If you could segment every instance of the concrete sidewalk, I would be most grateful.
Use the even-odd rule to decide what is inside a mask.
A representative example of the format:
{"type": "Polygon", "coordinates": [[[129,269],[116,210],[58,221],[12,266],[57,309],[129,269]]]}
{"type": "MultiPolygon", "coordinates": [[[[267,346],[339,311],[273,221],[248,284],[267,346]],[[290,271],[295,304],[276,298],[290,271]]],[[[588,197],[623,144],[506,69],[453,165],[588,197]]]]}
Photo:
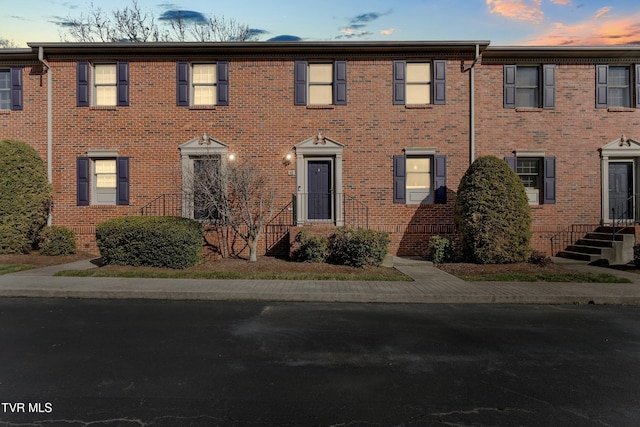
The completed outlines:
{"type": "Polygon", "coordinates": [[[520,282],[465,282],[434,267],[429,262],[398,258],[394,258],[394,267],[413,278],[414,282],[342,281],[219,280],[178,279],[78,278],[53,276],[58,270],[85,269],[96,267],[89,260],[32,270],[0,276],[0,297],[79,298],[112,299],[216,300],[247,300],[325,302],[403,303],[509,303],[532,304],[617,304],[640,305],[640,275],[599,267],[590,266],[585,263],[554,258],[554,262],[566,264],[575,270],[596,273],[609,273],[632,279],[633,283],[625,284],[520,282]]]}

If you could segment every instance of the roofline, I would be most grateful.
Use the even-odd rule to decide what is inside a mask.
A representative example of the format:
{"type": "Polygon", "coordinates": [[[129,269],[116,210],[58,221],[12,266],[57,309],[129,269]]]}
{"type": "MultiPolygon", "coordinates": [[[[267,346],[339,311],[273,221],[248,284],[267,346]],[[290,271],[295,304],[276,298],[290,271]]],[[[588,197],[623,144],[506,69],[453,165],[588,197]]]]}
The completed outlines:
{"type": "Polygon", "coordinates": [[[37,49],[34,53],[34,50],[29,48],[4,48],[0,50],[0,60],[5,61],[19,61],[32,60],[37,59],[37,49]]]}
{"type": "Polygon", "coordinates": [[[546,58],[551,59],[555,58],[572,59],[605,58],[617,58],[636,57],[640,56],[640,45],[617,45],[613,46],[488,46],[483,53],[483,59],[512,58],[546,58]]]}

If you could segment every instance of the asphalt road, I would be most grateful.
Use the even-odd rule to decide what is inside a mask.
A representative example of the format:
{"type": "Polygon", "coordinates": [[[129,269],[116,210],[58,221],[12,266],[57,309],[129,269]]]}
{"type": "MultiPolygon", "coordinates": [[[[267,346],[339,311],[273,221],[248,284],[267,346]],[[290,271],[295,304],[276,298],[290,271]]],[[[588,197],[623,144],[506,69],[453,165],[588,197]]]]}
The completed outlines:
{"type": "Polygon", "coordinates": [[[640,308],[617,306],[423,305],[125,301],[0,299],[0,426],[215,426],[410,425],[561,426],[640,426],[640,308]]]}

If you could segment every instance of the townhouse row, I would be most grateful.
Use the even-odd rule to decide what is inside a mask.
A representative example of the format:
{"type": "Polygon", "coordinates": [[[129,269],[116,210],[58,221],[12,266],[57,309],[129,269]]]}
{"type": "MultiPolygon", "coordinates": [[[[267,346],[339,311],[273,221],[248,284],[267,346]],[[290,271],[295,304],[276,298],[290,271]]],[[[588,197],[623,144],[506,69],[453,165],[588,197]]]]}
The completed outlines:
{"type": "Polygon", "coordinates": [[[550,238],[576,225],[586,228],[623,221],[630,224],[638,218],[640,135],[640,47],[492,47],[488,41],[449,42],[304,42],[89,44],[63,43],[31,43],[27,49],[0,49],[0,138],[19,139],[33,146],[46,162],[54,193],[50,223],[74,228],[84,249],[95,251],[94,232],[96,223],[121,215],[168,214],[202,218],[211,214],[201,211],[188,184],[211,158],[223,162],[248,160],[269,174],[278,193],[278,215],[260,244],[266,254],[285,238],[281,231],[293,227],[363,226],[391,233],[391,252],[400,255],[422,254],[431,235],[454,235],[453,204],[460,179],[475,157],[491,154],[505,159],[522,179],[533,211],[534,246],[539,250],[551,254],[550,238]]]}

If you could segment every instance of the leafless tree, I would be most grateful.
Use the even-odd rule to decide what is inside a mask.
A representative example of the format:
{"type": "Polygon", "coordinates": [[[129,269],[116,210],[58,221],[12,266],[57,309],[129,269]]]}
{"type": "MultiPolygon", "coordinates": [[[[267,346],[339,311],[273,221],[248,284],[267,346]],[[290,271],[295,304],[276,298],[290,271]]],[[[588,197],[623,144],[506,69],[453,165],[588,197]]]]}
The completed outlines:
{"type": "Polygon", "coordinates": [[[163,19],[164,25],[159,27],[153,13],[143,11],[138,4],[137,0],[131,0],[130,6],[126,6],[122,9],[114,9],[110,13],[104,12],[102,8],[91,3],[87,13],[82,13],[77,17],[68,17],[60,36],[62,41],[89,42],[141,42],[176,41],[180,42],[189,41],[207,42],[218,41],[247,41],[254,38],[248,26],[241,24],[234,20],[217,17],[211,17],[207,20],[197,20],[187,19],[178,11],[171,19],[163,19]]]}
{"type": "Polygon", "coordinates": [[[12,41],[14,40],[5,39],[4,37],[0,36],[0,48],[15,48],[19,47],[12,41]]]}
{"type": "Polygon", "coordinates": [[[250,252],[249,261],[257,261],[257,245],[264,227],[274,216],[276,192],[273,184],[267,174],[260,171],[250,159],[242,162],[221,161],[219,156],[214,156],[210,158],[202,158],[194,162],[194,168],[188,176],[183,176],[183,186],[183,192],[190,193],[187,197],[193,199],[195,217],[231,227],[247,245],[250,252]]]}

